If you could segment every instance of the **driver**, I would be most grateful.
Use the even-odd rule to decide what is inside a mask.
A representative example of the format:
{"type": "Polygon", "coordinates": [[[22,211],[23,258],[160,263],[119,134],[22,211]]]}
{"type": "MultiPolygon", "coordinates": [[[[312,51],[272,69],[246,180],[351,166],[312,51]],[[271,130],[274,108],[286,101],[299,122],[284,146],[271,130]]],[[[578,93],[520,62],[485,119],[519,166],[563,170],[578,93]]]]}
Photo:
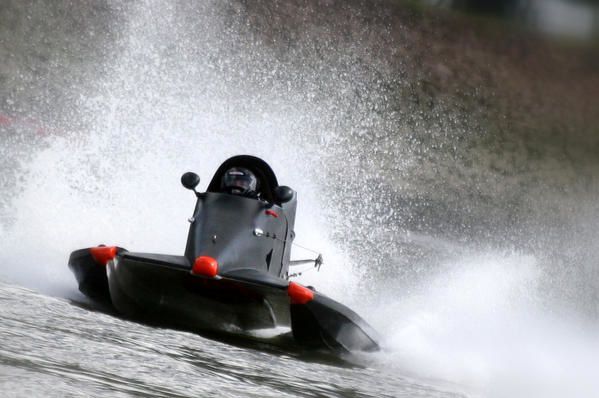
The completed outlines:
{"type": "Polygon", "coordinates": [[[230,194],[243,196],[251,198],[259,198],[259,195],[257,191],[258,187],[258,181],[255,175],[248,169],[240,167],[233,167],[226,171],[221,181],[221,187],[222,191],[230,194]]]}

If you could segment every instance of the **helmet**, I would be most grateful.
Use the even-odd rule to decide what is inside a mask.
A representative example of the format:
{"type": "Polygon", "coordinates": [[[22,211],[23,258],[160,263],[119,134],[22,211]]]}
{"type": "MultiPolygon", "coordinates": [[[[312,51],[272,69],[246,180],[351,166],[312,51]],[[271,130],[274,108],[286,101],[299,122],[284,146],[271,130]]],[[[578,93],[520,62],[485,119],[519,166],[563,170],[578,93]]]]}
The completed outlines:
{"type": "Polygon", "coordinates": [[[238,194],[245,195],[255,193],[258,186],[258,181],[255,175],[249,169],[238,167],[233,167],[226,171],[222,179],[221,188],[225,191],[234,194],[238,194]]]}

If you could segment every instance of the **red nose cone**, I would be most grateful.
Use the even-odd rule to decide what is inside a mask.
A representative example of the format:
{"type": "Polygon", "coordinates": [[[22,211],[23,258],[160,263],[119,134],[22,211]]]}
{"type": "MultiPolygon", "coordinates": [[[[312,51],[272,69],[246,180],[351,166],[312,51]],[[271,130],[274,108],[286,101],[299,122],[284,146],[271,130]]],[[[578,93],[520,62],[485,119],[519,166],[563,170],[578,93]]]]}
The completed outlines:
{"type": "Polygon", "coordinates": [[[96,263],[101,265],[105,265],[111,260],[115,258],[117,254],[117,247],[111,246],[110,247],[106,246],[100,246],[98,247],[94,247],[89,249],[90,253],[92,257],[96,263]]]}
{"type": "Polygon", "coordinates": [[[314,292],[311,290],[301,285],[294,282],[290,282],[288,288],[288,294],[291,300],[291,304],[305,304],[313,300],[314,296],[314,292]]]}
{"type": "Polygon", "coordinates": [[[194,265],[192,269],[192,273],[197,275],[201,275],[209,277],[215,277],[218,272],[218,264],[217,260],[211,257],[207,256],[201,256],[196,259],[194,265]]]}

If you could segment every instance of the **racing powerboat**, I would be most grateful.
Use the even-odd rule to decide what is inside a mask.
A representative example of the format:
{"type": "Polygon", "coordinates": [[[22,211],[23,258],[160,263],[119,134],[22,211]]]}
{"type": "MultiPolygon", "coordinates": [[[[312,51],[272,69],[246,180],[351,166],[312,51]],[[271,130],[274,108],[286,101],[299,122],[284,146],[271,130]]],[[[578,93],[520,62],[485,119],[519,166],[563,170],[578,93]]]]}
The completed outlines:
{"type": "MultiPolygon", "coordinates": [[[[181,178],[182,186],[193,191],[197,200],[190,227],[184,255],[171,255],[131,252],[119,246],[99,246],[82,249],[72,252],[68,264],[77,279],[79,290],[93,300],[113,306],[116,311],[129,318],[193,331],[244,332],[277,327],[290,328],[293,338],[300,346],[308,348],[326,348],[336,351],[371,351],[379,349],[377,333],[355,312],[314,289],[289,280],[289,269],[297,263],[290,260],[293,239],[297,200],[296,192],[287,186],[280,186],[272,169],[265,161],[252,156],[243,155],[230,158],[219,167],[205,192],[199,193],[196,188],[200,180],[197,174],[188,171],[181,178]],[[257,193],[252,197],[223,192],[222,181],[226,172],[233,168],[249,169],[258,179],[257,193]]],[[[314,262],[319,267],[323,258],[319,256],[314,262]]]]}

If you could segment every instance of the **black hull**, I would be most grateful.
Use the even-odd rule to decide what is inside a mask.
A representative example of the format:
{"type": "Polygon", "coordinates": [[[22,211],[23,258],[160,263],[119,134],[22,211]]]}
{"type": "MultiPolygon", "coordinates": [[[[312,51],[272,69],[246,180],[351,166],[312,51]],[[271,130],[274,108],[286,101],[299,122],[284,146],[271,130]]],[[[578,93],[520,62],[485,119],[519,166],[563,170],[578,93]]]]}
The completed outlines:
{"type": "Polygon", "coordinates": [[[191,274],[191,267],[185,257],[135,253],[119,248],[117,256],[105,265],[98,264],[89,253],[89,249],[83,249],[72,253],[68,264],[78,280],[80,291],[92,299],[110,304],[121,314],[129,318],[163,326],[179,328],[196,332],[247,332],[252,330],[279,327],[290,327],[295,340],[300,346],[316,349],[324,348],[339,352],[378,350],[376,332],[353,311],[339,303],[317,292],[312,292],[313,297],[307,303],[294,303],[290,298],[288,281],[249,269],[239,269],[211,278],[191,274]]]}
{"type": "MultiPolygon", "coordinates": [[[[90,252],[90,247],[72,252],[69,258],[68,266],[74,274],[78,284],[78,290],[93,300],[101,302],[104,304],[110,304],[111,302],[105,266],[97,263],[93,258],[90,252]]],[[[120,253],[125,249],[118,248],[120,253]]]]}
{"type": "Polygon", "coordinates": [[[247,282],[225,278],[215,279],[192,275],[190,271],[191,267],[186,268],[173,264],[168,265],[142,260],[139,255],[132,256],[126,255],[108,264],[107,272],[110,295],[113,304],[118,311],[126,316],[151,322],[157,322],[196,331],[241,331],[290,325],[288,313],[280,310],[286,305],[287,297],[284,291],[265,286],[253,285],[247,282]]]}

